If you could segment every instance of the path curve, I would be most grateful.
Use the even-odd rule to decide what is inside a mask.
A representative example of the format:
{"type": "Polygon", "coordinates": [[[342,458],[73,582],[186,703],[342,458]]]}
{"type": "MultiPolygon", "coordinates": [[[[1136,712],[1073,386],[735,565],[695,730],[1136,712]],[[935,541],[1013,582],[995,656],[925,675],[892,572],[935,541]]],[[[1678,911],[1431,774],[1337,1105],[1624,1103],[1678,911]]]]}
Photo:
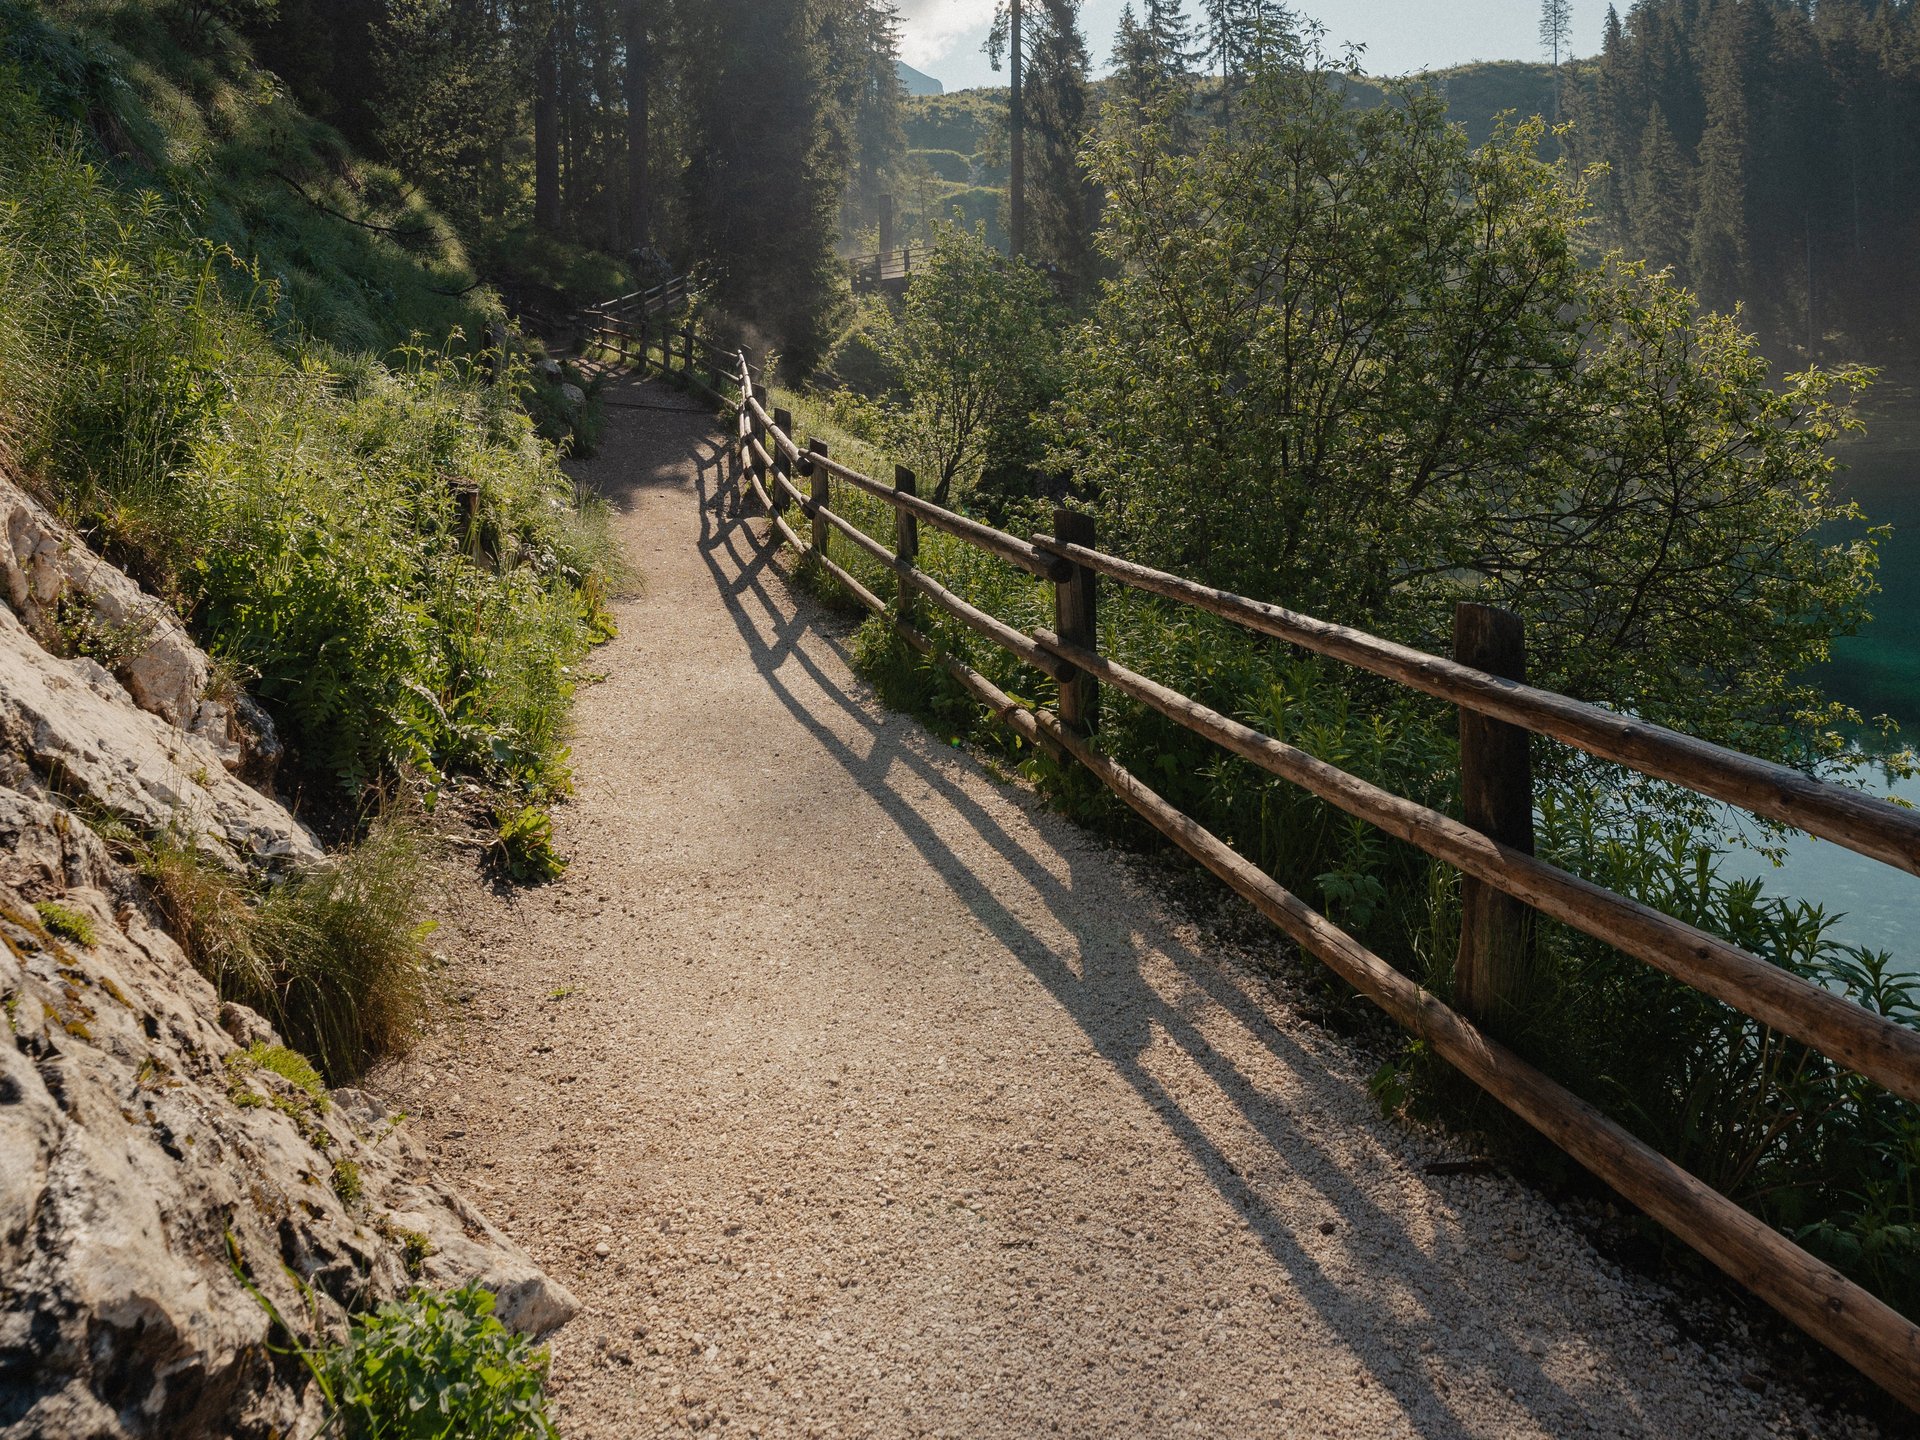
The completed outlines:
{"type": "Polygon", "coordinates": [[[752,523],[730,518],[724,441],[708,417],[641,408],[685,403],[665,388],[627,384],[616,391],[600,458],[575,469],[614,503],[621,540],[646,579],[577,708],[576,797],[556,818],[572,868],[558,885],[502,897],[450,871],[445,938],[463,1006],[380,1084],[419,1121],[437,1160],[586,1304],[555,1343],[554,1396],[563,1436],[599,1440],[710,1429],[761,1436],[1515,1436],[1853,1433],[1760,1381],[1744,1344],[1706,1352],[1677,1331],[1661,1291],[1613,1270],[1544,1201],[1500,1176],[1427,1176],[1438,1143],[1380,1120],[1355,1059],[1244,967],[1210,949],[1118,856],[870,698],[849,671],[845,626],[795,594],[752,523]]]}

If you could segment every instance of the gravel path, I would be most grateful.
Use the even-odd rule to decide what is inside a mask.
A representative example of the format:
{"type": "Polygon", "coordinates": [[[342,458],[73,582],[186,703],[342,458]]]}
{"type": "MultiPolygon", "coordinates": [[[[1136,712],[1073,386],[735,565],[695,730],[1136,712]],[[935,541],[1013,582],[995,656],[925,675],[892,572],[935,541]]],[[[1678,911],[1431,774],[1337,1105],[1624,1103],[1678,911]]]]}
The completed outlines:
{"type": "MultiPolygon", "coordinates": [[[[621,537],[647,580],[578,708],[577,797],[556,819],[572,868],[558,885],[504,897],[452,872],[445,937],[465,1005],[381,1085],[415,1116],[437,1160],[588,1307],[556,1340],[553,1388],[561,1431],[572,1440],[716,1429],[743,1435],[1676,1436],[1861,1433],[1760,1382],[1745,1342],[1704,1349],[1677,1330],[1661,1292],[1608,1266],[1548,1204],[1500,1175],[1428,1176],[1441,1143],[1382,1121],[1365,1091],[1363,1066],[1263,980],[1205,944],[1120,858],[871,699],[848,670],[844,625],[797,596],[751,524],[727,519],[728,473],[719,434],[706,418],[613,409],[600,459],[578,468],[616,504],[621,537]]],[[[671,405],[671,393],[632,386],[623,399],[671,405]]]]}

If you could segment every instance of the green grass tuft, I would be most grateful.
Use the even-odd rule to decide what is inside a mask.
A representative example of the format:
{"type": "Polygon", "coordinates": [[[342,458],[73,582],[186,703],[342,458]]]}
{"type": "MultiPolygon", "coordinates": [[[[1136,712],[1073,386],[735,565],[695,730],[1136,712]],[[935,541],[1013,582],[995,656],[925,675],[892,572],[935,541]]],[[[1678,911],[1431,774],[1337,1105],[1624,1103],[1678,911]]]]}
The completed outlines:
{"type": "Polygon", "coordinates": [[[358,1074],[375,1058],[407,1048],[426,1009],[427,981],[417,902],[425,867],[423,839],[412,821],[393,815],[375,821],[360,844],[261,893],[170,835],[142,848],[141,869],[169,930],[224,997],[258,1010],[299,1050],[314,1057],[322,1074],[337,1083],[358,1074]]]}

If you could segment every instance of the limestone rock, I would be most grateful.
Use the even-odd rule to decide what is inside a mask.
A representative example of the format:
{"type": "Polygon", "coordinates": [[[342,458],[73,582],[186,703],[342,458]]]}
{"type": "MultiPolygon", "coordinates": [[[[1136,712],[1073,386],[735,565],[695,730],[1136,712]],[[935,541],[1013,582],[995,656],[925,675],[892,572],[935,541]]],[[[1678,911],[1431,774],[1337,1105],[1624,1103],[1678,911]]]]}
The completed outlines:
{"type": "Polygon", "coordinates": [[[244,864],[276,866],[320,860],[322,851],[307,830],[283,807],[229,774],[218,751],[204,739],[173,727],[156,714],[136,707],[121,684],[93,659],[61,659],[42,648],[10,609],[0,609],[0,749],[22,759],[36,777],[69,798],[89,800],[144,834],[176,829],[190,835],[213,858],[235,869],[244,864]]]}
{"type": "Polygon", "coordinates": [[[341,1331],[346,1313],[398,1295],[420,1281],[448,1286],[476,1279],[500,1289],[502,1318],[535,1332],[565,1321],[577,1303],[460,1198],[430,1180],[399,1119],[359,1092],[310,1092],[259,1062],[275,1040],[261,1017],[226,1006],[145,913],[104,848],[48,801],[0,788],[0,836],[10,843],[0,891],[0,1277],[0,1438],[48,1440],[191,1436],[310,1436],[319,1424],[318,1400],[298,1359],[269,1348],[269,1315],[233,1272],[234,1259],[306,1344],[341,1331]],[[91,943],[56,938],[40,922],[30,902],[54,897],[90,922],[91,943]],[[305,1300],[282,1268],[308,1288],[305,1300]]]}
{"type": "Polygon", "coordinates": [[[93,553],[81,538],[20,487],[0,473],[0,577],[9,606],[41,646],[57,654],[89,653],[115,676],[137,706],[177,729],[190,730],[213,746],[224,767],[260,785],[269,785],[281,750],[268,716],[242,694],[207,694],[214,669],[169,606],[142,590],[134,580],[93,553]]]}
{"type": "Polygon", "coordinates": [[[563,400],[570,410],[579,411],[585,407],[587,400],[586,392],[576,384],[566,383],[560,387],[563,400]]]}

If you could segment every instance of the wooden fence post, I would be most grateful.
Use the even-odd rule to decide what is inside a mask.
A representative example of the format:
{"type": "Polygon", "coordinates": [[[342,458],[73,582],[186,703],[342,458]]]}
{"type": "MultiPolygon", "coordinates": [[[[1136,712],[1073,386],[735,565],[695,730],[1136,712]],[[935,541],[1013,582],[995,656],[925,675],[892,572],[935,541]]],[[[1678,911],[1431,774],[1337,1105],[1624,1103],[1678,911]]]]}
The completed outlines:
{"type": "Polygon", "coordinates": [[[689,323],[683,326],[681,334],[682,346],[682,362],[680,383],[682,388],[690,388],[694,372],[694,326],[689,323]]]}
{"type": "MultiPolygon", "coordinates": [[[[1055,630],[1062,640],[1092,651],[1098,648],[1096,571],[1075,563],[1069,576],[1055,585],[1055,630]]],[[[1059,681],[1059,716],[1064,725],[1084,735],[1098,728],[1099,686],[1093,676],[1074,669],[1059,681]]],[[[1058,542],[1092,548],[1096,546],[1095,522],[1090,515],[1058,507],[1054,512],[1054,536],[1058,542]]]]}
{"type": "MultiPolygon", "coordinates": [[[[775,516],[784,513],[789,503],[785,489],[778,483],[778,477],[794,478],[794,463],[784,450],[769,436],[768,450],[776,477],[767,487],[775,516]]],[[[774,409],[773,416],[775,428],[783,435],[791,439],[793,432],[793,424],[790,412],[784,409],[774,409]]],[[[776,546],[780,540],[776,532],[772,537],[776,546]]]]}
{"type": "MultiPolygon", "coordinates": [[[[830,507],[829,473],[825,466],[810,459],[808,466],[810,481],[809,497],[813,508],[811,538],[813,550],[822,557],[826,555],[830,530],[829,523],[822,511],[830,507]]],[[[808,456],[828,457],[829,451],[827,443],[818,439],[809,439],[808,456]]]]}
{"type": "MultiPolygon", "coordinates": [[[[1462,922],[1455,972],[1455,997],[1459,1008],[1470,1016],[1495,1026],[1526,1003],[1532,967],[1532,912],[1525,904],[1474,878],[1462,876],[1462,922]]],[[[1532,779],[1528,731],[1462,707],[1458,721],[1463,817],[1468,825],[1528,855],[1534,851],[1532,779]]],[[[1476,603],[1459,603],[1454,616],[1453,657],[1462,664],[1510,680],[1525,681],[1524,626],[1512,612],[1476,603]]]]}
{"type": "MultiPolygon", "coordinates": [[[[756,414],[752,420],[753,430],[761,448],[761,456],[754,459],[756,477],[770,498],[774,491],[769,469],[769,463],[777,453],[769,428],[756,414]]],[[[746,382],[765,413],[769,398],[764,386],[753,383],[749,370],[746,382]]]]}
{"type": "MultiPolygon", "coordinates": [[[[918,545],[918,518],[905,508],[895,506],[896,543],[895,548],[896,558],[904,565],[917,565],[918,545]]],[[[897,613],[902,618],[909,616],[913,608],[913,598],[916,592],[902,573],[898,578],[897,613]]],[[[917,478],[911,470],[897,464],[894,482],[895,493],[917,497],[917,478]]]]}

